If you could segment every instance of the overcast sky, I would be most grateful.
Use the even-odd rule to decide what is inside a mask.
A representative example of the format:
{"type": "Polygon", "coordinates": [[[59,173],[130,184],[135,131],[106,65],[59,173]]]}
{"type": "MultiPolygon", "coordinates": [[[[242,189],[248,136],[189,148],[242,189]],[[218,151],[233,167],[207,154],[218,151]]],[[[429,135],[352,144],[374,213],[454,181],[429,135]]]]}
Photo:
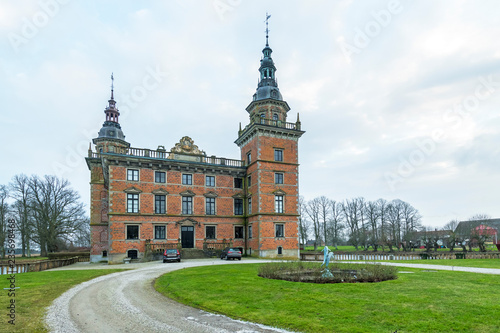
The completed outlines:
{"type": "Polygon", "coordinates": [[[265,15],[270,14],[270,40],[280,91],[291,108],[287,119],[293,123],[299,113],[305,135],[299,140],[300,192],[307,200],[322,195],[339,201],[361,196],[368,200],[402,199],[421,211],[424,225],[440,227],[452,219],[464,220],[479,212],[500,218],[500,72],[499,25],[500,1],[488,1],[290,1],[223,0],[189,1],[82,1],[72,0],[4,1],[0,1],[0,137],[1,143],[0,184],[7,184],[15,174],[55,174],[68,179],[87,205],[89,201],[89,172],[84,160],[90,140],[95,137],[104,120],[104,110],[110,95],[110,74],[114,72],[115,96],[121,113],[120,124],[132,147],[156,149],[159,144],[169,149],[186,134],[207,154],[236,159],[240,157],[239,149],[234,143],[240,121],[244,127],[249,121],[246,109],[257,86],[259,62],[265,42],[265,15]]]}

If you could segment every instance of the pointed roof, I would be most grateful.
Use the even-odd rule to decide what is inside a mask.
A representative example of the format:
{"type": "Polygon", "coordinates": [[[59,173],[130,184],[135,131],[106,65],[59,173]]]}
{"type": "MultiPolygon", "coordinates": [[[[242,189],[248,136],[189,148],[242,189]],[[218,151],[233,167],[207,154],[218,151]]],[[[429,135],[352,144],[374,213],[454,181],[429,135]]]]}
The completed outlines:
{"type": "Polygon", "coordinates": [[[282,101],[283,99],[278,87],[277,80],[275,74],[277,70],[274,64],[273,60],[271,56],[272,50],[269,45],[269,36],[268,21],[271,16],[266,13],[266,44],[263,50],[262,49],[263,56],[260,62],[260,66],[259,70],[260,74],[260,78],[258,84],[257,90],[253,97],[253,101],[261,100],[269,98],[282,101]]]}
{"type": "Polygon", "coordinates": [[[112,82],[111,87],[111,96],[108,102],[108,106],[104,109],[105,117],[105,121],[102,127],[98,133],[98,139],[105,138],[114,139],[125,140],[125,136],[123,132],[119,123],[119,117],[120,113],[116,106],[116,102],[114,99],[114,77],[112,73],[111,78],[112,82]]]}

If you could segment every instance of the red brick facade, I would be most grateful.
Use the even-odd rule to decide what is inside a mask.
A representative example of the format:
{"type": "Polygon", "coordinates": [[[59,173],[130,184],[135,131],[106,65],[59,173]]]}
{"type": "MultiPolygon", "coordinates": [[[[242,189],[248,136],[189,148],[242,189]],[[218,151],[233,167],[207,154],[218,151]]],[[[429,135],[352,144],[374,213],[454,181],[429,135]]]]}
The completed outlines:
{"type": "Polygon", "coordinates": [[[137,255],[138,259],[147,260],[146,255],[149,244],[170,244],[178,247],[203,249],[206,242],[226,243],[244,249],[244,253],[264,257],[298,257],[298,140],[303,133],[298,117],[296,123],[286,123],[289,105],[282,100],[274,78],[275,67],[270,57],[271,49],[266,45],[261,63],[261,80],[254,99],[246,109],[250,116],[250,122],[239,134],[235,143],[241,148],[241,160],[234,160],[207,155],[197,147],[189,137],[184,137],[168,153],[162,146],[155,150],[131,148],[122,132],[118,120],[119,113],[112,95],[106,112],[106,121],[94,142],[96,151],[89,150],[87,161],[91,175],[91,260],[121,263],[124,258],[137,255]]]}

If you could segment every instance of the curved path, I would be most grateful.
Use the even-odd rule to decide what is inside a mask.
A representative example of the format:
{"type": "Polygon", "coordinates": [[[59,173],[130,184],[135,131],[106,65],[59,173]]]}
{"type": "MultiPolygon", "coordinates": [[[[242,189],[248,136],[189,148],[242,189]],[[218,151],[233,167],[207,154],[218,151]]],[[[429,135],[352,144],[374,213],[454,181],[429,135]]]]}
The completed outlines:
{"type": "MultiPolygon", "coordinates": [[[[183,268],[208,265],[258,263],[265,262],[261,260],[228,261],[211,260],[190,260],[179,263],[164,264],[160,262],[119,266],[120,268],[137,267],[136,269],[105,275],[83,283],[76,286],[64,293],[54,301],[48,310],[46,321],[51,332],[90,332],[94,333],[127,332],[167,332],[171,333],[184,332],[211,332],[215,333],[224,332],[239,332],[243,333],[258,332],[287,332],[287,331],[262,325],[232,319],[225,316],[213,314],[186,306],[169,299],[158,293],[154,288],[152,283],[154,279],[165,273],[183,268]]],[[[81,267],[85,269],[101,268],[87,263],[86,265],[76,265],[74,269],[81,267]]],[[[116,266],[105,266],[111,268],[119,268],[116,266]]]]}
{"type": "MultiPolygon", "coordinates": [[[[225,316],[213,314],[186,306],[169,299],[158,293],[154,288],[152,283],[154,279],[165,273],[183,268],[201,266],[227,264],[261,263],[266,261],[255,259],[228,262],[210,259],[190,260],[177,263],[164,264],[160,262],[114,266],[102,265],[91,265],[87,263],[81,263],[56,269],[135,268],[130,270],[99,277],[76,286],[66,292],[54,301],[48,310],[46,321],[51,332],[170,332],[174,333],[181,332],[239,332],[243,333],[258,332],[287,332],[287,331],[262,325],[232,319],[225,316]]],[[[385,265],[420,268],[432,270],[449,270],[500,275],[500,269],[494,269],[403,263],[390,263],[384,262],[385,265]]]]}

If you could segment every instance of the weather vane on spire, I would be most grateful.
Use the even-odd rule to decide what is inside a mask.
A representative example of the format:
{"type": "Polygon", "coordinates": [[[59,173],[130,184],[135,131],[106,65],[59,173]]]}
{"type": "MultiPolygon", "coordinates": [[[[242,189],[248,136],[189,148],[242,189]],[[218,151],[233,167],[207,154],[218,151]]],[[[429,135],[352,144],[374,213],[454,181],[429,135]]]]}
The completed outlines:
{"type": "Polygon", "coordinates": [[[270,15],[266,12],[266,21],[265,19],[266,25],[266,46],[268,46],[268,36],[269,38],[268,33],[269,33],[268,24],[269,18],[272,16],[270,15]]]}
{"type": "Polygon", "coordinates": [[[112,71],[111,78],[112,83],[111,86],[111,99],[113,99],[114,83],[114,78],[113,73],[112,71]]]}

